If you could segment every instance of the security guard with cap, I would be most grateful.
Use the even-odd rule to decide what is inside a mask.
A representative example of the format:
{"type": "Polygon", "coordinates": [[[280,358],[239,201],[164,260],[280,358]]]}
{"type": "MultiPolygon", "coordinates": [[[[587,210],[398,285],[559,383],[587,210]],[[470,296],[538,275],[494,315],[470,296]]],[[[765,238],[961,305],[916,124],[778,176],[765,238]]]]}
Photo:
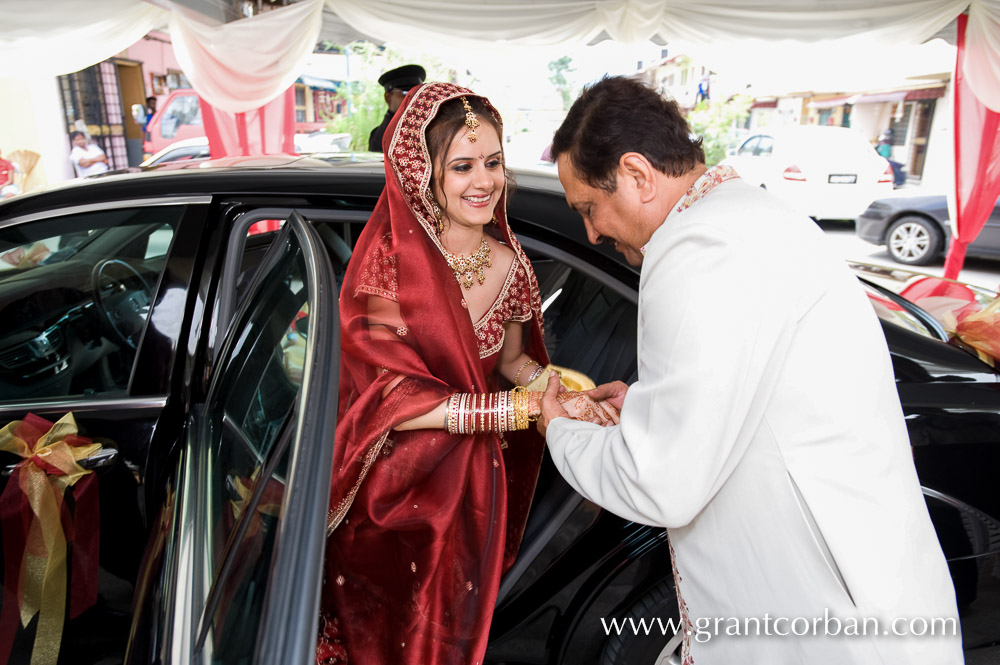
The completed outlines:
{"type": "Polygon", "coordinates": [[[368,150],[374,152],[382,152],[382,142],[383,136],[395,112],[400,106],[406,94],[410,89],[423,83],[426,78],[426,73],[423,67],[411,64],[402,66],[384,73],[379,77],[378,84],[384,87],[384,98],[388,106],[388,109],[381,124],[372,130],[369,137],[368,150]]]}

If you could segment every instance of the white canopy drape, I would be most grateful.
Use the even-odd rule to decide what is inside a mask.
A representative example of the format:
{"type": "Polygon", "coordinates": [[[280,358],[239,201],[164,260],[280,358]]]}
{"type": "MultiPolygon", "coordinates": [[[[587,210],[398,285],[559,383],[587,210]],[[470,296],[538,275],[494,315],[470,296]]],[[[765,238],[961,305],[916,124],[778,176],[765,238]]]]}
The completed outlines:
{"type": "MultiPolygon", "coordinates": [[[[323,20],[333,16],[360,33],[380,41],[408,42],[430,40],[457,45],[505,40],[511,44],[585,43],[604,36],[623,42],[649,40],[712,44],[744,39],[820,41],[836,48],[838,39],[852,45],[866,41],[886,45],[918,43],[931,37],[967,8],[969,13],[965,73],[974,92],[991,110],[1000,111],[1000,0],[705,0],[698,2],[673,0],[302,0],[284,8],[227,24],[212,26],[176,7],[169,11],[140,0],[103,0],[97,3],[81,3],[77,0],[48,0],[36,3],[20,2],[0,20],[0,59],[8,76],[14,74],[14,62],[22,72],[68,73],[108,58],[169,18],[177,57],[198,93],[215,106],[233,112],[248,111],[279,95],[294,79],[323,28],[323,20]]],[[[10,7],[16,0],[0,0],[10,7]]]]}
{"type": "Polygon", "coordinates": [[[234,113],[244,112],[261,107],[275,98],[295,81],[316,44],[322,23],[323,0],[304,0],[287,7],[226,24],[208,25],[197,18],[180,11],[173,11],[170,22],[171,38],[178,61],[195,90],[213,106],[234,113]]]}
{"type": "Polygon", "coordinates": [[[38,76],[53,76],[78,71],[104,60],[134,44],[150,31],[165,25],[168,12],[156,6],[139,0],[103,0],[99,2],[83,2],[71,0],[43,1],[28,3],[15,0],[0,0],[0,76],[30,78],[38,76]]]}

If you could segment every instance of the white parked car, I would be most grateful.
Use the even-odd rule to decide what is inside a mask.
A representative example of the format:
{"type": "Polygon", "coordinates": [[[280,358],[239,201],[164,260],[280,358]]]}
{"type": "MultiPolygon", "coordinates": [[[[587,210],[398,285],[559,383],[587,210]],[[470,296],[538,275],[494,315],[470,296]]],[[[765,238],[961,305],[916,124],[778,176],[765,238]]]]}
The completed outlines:
{"type": "Polygon", "coordinates": [[[799,211],[817,219],[856,219],[873,200],[889,195],[893,189],[893,174],[887,160],[877,154],[863,134],[851,128],[803,125],[755,131],[721,163],[730,165],[749,183],[764,188],[799,211]]]}
{"type": "Polygon", "coordinates": [[[145,167],[168,162],[192,159],[207,159],[210,155],[207,137],[194,137],[177,141],[147,158],[139,165],[145,167]]]}
{"type": "MultiPolygon", "coordinates": [[[[146,159],[140,166],[151,166],[162,163],[190,159],[207,159],[210,155],[209,146],[207,137],[201,136],[175,142],[146,159]]],[[[346,133],[331,134],[323,131],[317,131],[307,134],[294,134],[293,139],[296,152],[300,154],[307,154],[350,151],[350,134],[346,133]]]]}

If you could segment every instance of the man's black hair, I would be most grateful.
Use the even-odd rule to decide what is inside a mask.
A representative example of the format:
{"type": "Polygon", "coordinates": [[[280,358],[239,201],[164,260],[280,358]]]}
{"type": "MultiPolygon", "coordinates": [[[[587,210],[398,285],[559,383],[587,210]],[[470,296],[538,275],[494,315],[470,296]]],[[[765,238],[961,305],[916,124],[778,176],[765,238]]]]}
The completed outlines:
{"type": "Polygon", "coordinates": [[[624,77],[606,77],[595,84],[586,88],[572,106],[562,124],[554,135],[551,152],[553,162],[564,154],[568,156],[575,169],[589,185],[613,193],[616,188],[616,173],[621,155],[628,152],[636,152],[645,156],[656,169],[670,176],[680,177],[706,161],[701,138],[692,138],[690,130],[675,101],[666,99],[639,81],[624,77]]]}

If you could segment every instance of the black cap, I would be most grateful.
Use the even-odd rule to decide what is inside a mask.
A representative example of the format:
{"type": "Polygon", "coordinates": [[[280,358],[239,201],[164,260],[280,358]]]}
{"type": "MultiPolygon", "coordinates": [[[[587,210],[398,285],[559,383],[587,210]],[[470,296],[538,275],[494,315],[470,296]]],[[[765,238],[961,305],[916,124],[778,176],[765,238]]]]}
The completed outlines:
{"type": "Polygon", "coordinates": [[[405,65],[383,73],[378,79],[378,84],[384,87],[386,91],[397,89],[403,91],[407,91],[411,88],[421,84],[426,80],[426,73],[424,68],[418,65],[405,65]]]}

